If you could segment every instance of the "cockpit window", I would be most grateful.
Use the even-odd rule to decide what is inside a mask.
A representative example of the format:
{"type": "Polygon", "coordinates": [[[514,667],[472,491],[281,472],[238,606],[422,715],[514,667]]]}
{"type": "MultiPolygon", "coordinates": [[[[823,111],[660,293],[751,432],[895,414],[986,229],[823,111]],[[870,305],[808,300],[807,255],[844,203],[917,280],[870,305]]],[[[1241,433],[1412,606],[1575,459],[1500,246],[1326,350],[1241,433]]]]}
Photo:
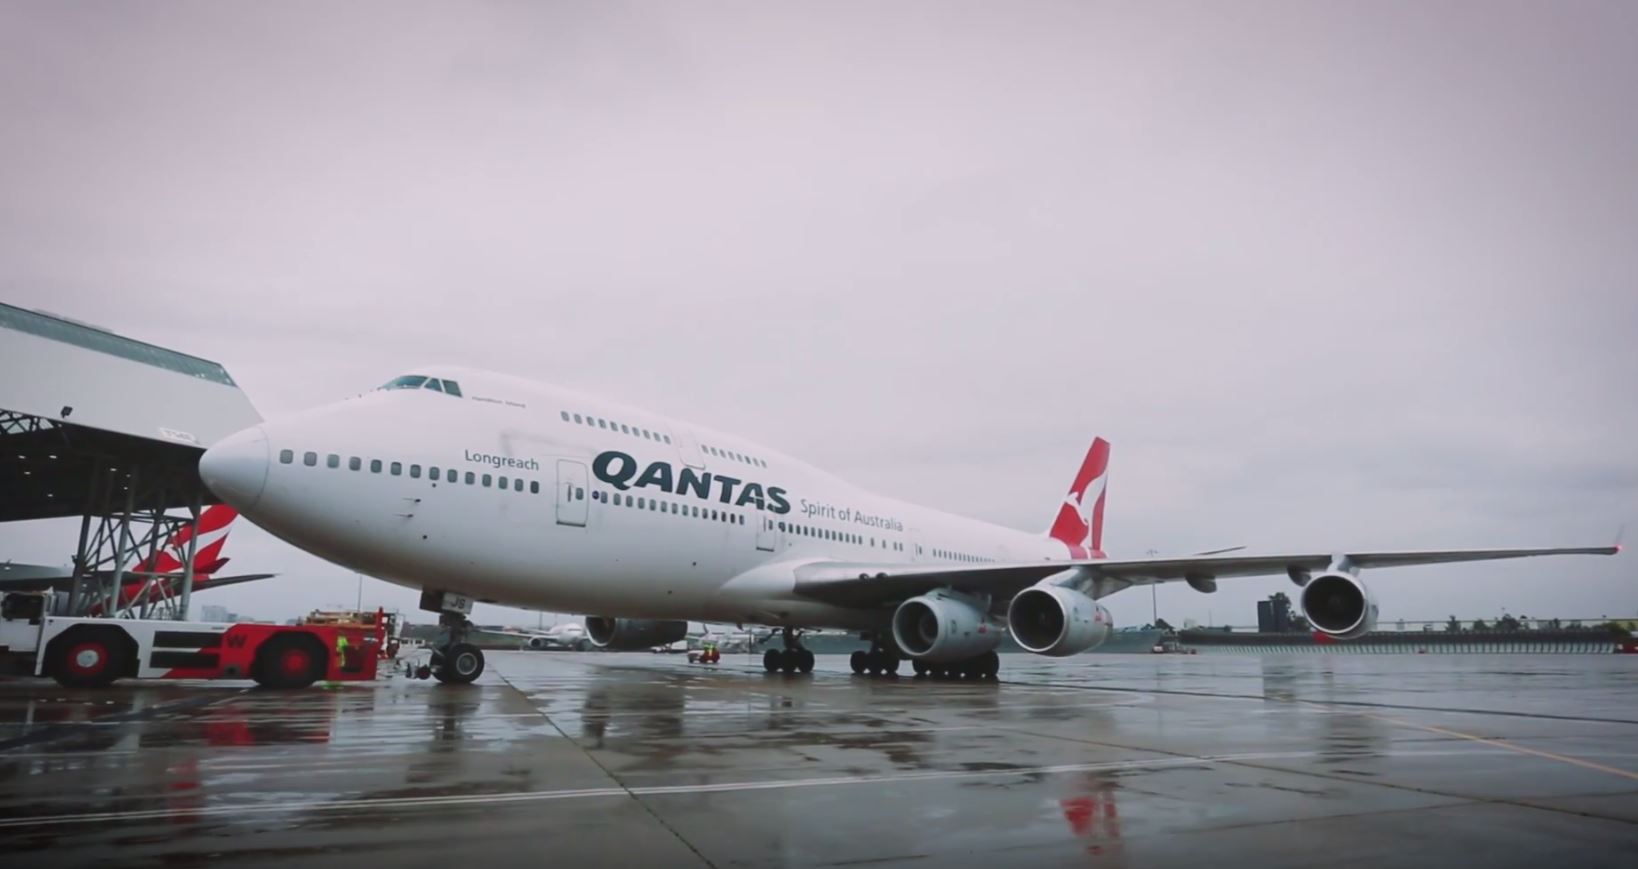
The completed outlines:
{"type": "Polygon", "coordinates": [[[395,378],[382,386],[381,389],[409,389],[420,388],[427,379],[427,377],[420,375],[406,375],[395,378]]]}
{"type": "Polygon", "coordinates": [[[462,392],[458,384],[454,381],[445,379],[431,378],[424,375],[402,375],[390,381],[379,388],[385,390],[414,389],[424,389],[441,392],[458,397],[462,397],[462,392]]]}

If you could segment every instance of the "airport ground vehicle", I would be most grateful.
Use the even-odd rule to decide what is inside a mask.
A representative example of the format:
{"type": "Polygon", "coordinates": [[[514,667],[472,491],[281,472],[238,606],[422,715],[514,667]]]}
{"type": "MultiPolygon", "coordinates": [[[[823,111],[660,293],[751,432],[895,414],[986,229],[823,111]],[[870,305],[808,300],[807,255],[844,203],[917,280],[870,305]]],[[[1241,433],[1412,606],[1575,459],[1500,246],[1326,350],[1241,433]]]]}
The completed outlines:
{"type": "Polygon", "coordinates": [[[302,688],[316,681],[361,681],[375,679],[379,652],[384,638],[381,619],[374,626],[234,624],[149,620],[59,617],[50,614],[50,597],[40,593],[15,592],[0,598],[0,667],[13,674],[50,676],[67,687],[103,687],[122,677],[184,679],[252,679],[267,688],[302,688]]]}

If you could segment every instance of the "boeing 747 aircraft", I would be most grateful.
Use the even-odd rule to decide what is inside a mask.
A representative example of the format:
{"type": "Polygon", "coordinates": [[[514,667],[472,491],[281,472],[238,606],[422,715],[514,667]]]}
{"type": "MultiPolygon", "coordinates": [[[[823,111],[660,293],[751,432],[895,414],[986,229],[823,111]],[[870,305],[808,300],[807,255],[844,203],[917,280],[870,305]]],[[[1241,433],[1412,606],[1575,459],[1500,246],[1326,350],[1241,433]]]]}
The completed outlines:
{"type": "Polygon", "coordinates": [[[765,653],[767,670],[811,672],[814,656],[800,645],[799,628],[832,627],[868,632],[874,648],[854,655],[854,672],[895,673],[907,656],[917,673],[994,678],[1005,631],[1032,653],[1064,657],[1097,647],[1113,628],[1100,598],[1134,586],[1178,580],[1210,593],[1220,578],[1282,574],[1301,587],[1300,603],[1313,629],[1345,640],[1372,630],[1378,608],[1360,576],[1361,569],[1566,554],[1614,554],[1618,547],[1199,555],[1130,559],[1108,558],[1101,548],[1110,445],[1095,439],[1044,534],[1027,533],[872,494],[798,459],[746,439],[571,391],[483,371],[430,367],[393,379],[377,391],[233,434],[203,453],[199,472],[215,494],[273,535],[350,569],[422,590],[422,607],[438,613],[445,629],[434,647],[433,672],[442,682],[469,683],[484,670],[484,654],[466,640],[473,601],[587,614],[591,642],[607,649],[642,649],[683,639],[689,620],[783,628],[784,647],[765,653]]]}

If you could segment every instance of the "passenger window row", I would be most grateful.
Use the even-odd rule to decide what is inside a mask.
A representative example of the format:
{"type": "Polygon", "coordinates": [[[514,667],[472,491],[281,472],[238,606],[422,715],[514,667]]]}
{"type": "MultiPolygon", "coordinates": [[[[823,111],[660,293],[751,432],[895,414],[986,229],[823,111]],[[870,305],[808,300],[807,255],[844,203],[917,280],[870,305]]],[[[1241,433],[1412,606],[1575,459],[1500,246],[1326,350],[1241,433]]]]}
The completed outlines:
{"type": "Polygon", "coordinates": [[[934,557],[969,563],[984,563],[993,562],[994,559],[937,548],[931,549],[934,557]]]}
{"type": "MultiPolygon", "coordinates": [[[[407,476],[415,480],[425,478],[434,484],[445,482],[452,484],[463,482],[467,485],[480,485],[485,488],[495,488],[521,493],[527,490],[531,494],[539,494],[541,490],[539,481],[470,471],[461,472],[453,468],[443,469],[437,466],[430,466],[424,469],[421,464],[369,459],[368,464],[369,472],[374,474],[387,473],[392,476],[407,476]]],[[[302,464],[308,467],[317,467],[321,456],[312,450],[302,453],[302,464]]],[[[341,468],[342,458],[339,454],[327,454],[324,458],[325,468],[336,469],[341,468]]],[[[345,459],[348,470],[359,471],[363,469],[365,460],[354,455],[345,459]]],[[[280,450],[279,463],[288,465],[296,462],[293,449],[280,450]]],[[[585,489],[577,487],[571,495],[573,500],[584,500],[585,489]]]]}
{"type": "Polygon", "coordinates": [[[805,537],[852,544],[874,548],[890,549],[894,551],[902,551],[902,544],[884,538],[879,541],[875,538],[852,533],[782,521],[777,524],[779,529],[797,537],[805,537]]]}
{"type": "Polygon", "coordinates": [[[767,463],[761,459],[736,452],[717,448],[709,445],[701,445],[701,449],[708,454],[737,461],[743,463],[764,468],[768,467],[767,463]]]}
{"type": "Polygon", "coordinates": [[[747,524],[743,515],[708,507],[703,508],[697,505],[683,504],[678,502],[616,492],[612,493],[598,489],[592,493],[592,499],[607,504],[691,518],[742,525],[747,524]]]}
{"type": "Polygon", "coordinates": [[[638,426],[632,426],[601,418],[564,411],[559,411],[563,422],[569,422],[612,431],[667,444],[673,443],[668,435],[642,428],[638,426]]]}

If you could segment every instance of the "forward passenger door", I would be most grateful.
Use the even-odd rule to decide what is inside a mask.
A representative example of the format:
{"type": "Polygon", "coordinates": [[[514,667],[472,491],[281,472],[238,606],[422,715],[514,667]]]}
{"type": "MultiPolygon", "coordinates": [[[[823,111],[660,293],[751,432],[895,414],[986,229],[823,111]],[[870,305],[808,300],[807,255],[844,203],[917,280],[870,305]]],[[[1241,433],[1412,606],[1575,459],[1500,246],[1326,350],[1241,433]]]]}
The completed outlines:
{"type": "Polygon", "coordinates": [[[587,492],[588,484],[588,475],[586,466],[579,462],[568,460],[558,460],[557,465],[556,500],[556,514],[557,524],[582,527],[587,524],[588,508],[587,492]]]}

